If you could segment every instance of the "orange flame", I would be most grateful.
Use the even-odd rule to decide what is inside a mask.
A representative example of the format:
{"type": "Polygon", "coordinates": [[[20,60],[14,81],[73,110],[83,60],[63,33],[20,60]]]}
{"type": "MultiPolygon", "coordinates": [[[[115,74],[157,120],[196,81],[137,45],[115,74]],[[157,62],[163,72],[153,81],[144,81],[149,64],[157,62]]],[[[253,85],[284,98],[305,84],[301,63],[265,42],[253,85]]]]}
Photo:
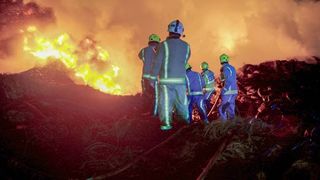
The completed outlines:
{"type": "Polygon", "coordinates": [[[35,26],[29,26],[24,33],[24,45],[23,50],[27,52],[45,63],[50,59],[62,62],[66,68],[72,70],[74,76],[80,79],[83,83],[103,92],[111,94],[121,94],[122,90],[120,85],[116,81],[119,74],[120,68],[114,65],[110,64],[109,53],[100,46],[97,45],[95,41],[87,37],[78,44],[77,46],[67,33],[63,33],[53,38],[44,36],[35,26]]]}

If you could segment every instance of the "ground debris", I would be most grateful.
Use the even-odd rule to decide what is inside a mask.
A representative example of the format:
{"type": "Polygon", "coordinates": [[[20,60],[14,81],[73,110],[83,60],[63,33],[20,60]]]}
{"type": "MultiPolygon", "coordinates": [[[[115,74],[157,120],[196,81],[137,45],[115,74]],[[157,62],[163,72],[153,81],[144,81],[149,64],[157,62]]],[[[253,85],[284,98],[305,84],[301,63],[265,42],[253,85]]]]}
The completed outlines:
{"type": "MultiPolygon", "coordinates": [[[[30,177],[35,174],[55,179],[83,179],[91,177],[97,179],[197,179],[205,169],[205,179],[249,179],[255,177],[262,179],[279,179],[285,177],[292,177],[292,173],[299,168],[308,174],[319,166],[319,135],[318,124],[320,120],[319,107],[311,105],[311,102],[320,101],[317,90],[319,83],[317,76],[320,68],[319,61],[313,64],[292,60],[267,62],[257,65],[247,65],[239,70],[238,116],[235,120],[224,123],[212,117],[210,124],[205,126],[201,121],[189,126],[175,125],[173,131],[163,132],[159,130],[160,122],[145,111],[149,106],[141,96],[110,96],[94,90],[88,87],[74,84],[57,65],[49,65],[52,67],[37,68],[17,74],[10,75],[6,74],[0,75],[0,178],[30,177]]],[[[318,173],[312,173],[311,177],[319,177],[318,173]]]]}

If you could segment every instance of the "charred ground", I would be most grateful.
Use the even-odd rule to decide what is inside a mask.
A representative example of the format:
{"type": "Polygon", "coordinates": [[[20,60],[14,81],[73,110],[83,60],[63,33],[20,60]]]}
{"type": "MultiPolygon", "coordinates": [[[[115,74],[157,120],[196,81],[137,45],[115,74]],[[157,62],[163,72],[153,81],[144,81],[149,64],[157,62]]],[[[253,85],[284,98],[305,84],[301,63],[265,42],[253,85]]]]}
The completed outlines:
{"type": "MultiPolygon", "coordinates": [[[[98,178],[105,179],[243,179],[261,179],[319,178],[319,132],[320,110],[316,104],[320,99],[318,94],[320,65],[320,60],[314,56],[312,63],[294,60],[286,61],[271,61],[256,65],[246,65],[238,71],[240,93],[238,99],[238,117],[235,122],[223,124],[216,120],[206,127],[200,123],[187,126],[177,123],[174,130],[170,132],[160,132],[158,119],[150,117],[146,111],[149,106],[139,94],[135,96],[113,96],[104,94],[85,86],[75,84],[68,78],[67,71],[58,64],[51,64],[45,67],[37,68],[18,74],[4,74],[0,76],[0,179],[17,179],[21,178],[34,179],[98,178]]],[[[213,114],[212,119],[217,115],[213,114]]]]}

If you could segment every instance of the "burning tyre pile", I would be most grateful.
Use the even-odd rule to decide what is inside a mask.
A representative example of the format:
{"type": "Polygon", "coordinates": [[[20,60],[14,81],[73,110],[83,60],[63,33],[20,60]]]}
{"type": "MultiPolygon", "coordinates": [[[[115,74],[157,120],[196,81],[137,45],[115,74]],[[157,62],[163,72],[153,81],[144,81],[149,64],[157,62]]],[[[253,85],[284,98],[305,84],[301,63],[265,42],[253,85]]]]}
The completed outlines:
{"type": "Polygon", "coordinates": [[[198,124],[187,126],[179,126],[171,132],[160,132],[159,122],[145,112],[146,104],[140,96],[113,96],[104,94],[86,86],[75,85],[66,73],[69,70],[57,62],[41,68],[35,68],[19,74],[0,75],[0,179],[12,178],[61,179],[71,178],[130,179],[209,179],[288,178],[319,178],[319,107],[312,105],[320,100],[316,92],[320,82],[317,76],[320,69],[320,60],[315,57],[315,64],[292,60],[268,62],[257,65],[247,65],[239,70],[238,118],[234,121],[223,124],[216,120],[205,126],[198,124]]]}

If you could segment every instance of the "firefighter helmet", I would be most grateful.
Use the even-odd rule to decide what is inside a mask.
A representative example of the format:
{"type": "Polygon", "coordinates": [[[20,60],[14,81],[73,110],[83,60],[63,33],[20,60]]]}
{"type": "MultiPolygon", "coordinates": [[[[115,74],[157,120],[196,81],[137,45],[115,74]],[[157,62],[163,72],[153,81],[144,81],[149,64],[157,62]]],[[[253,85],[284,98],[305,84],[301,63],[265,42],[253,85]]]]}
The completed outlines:
{"type": "Polygon", "coordinates": [[[207,62],[202,62],[201,64],[201,68],[202,70],[206,70],[210,67],[209,66],[207,62]]]}
{"type": "Polygon", "coordinates": [[[226,63],[230,62],[229,61],[229,56],[225,54],[222,54],[220,57],[220,62],[221,64],[226,63]]]}
{"type": "Polygon", "coordinates": [[[176,33],[182,35],[184,31],[184,27],[182,23],[178,20],[175,20],[171,22],[168,26],[168,32],[176,33]]]}
{"type": "Polygon", "coordinates": [[[160,43],[161,39],[157,34],[151,34],[149,37],[149,42],[156,42],[160,43]]]}
{"type": "Polygon", "coordinates": [[[192,67],[188,62],[185,66],[186,71],[187,70],[192,68],[192,67]]]}

